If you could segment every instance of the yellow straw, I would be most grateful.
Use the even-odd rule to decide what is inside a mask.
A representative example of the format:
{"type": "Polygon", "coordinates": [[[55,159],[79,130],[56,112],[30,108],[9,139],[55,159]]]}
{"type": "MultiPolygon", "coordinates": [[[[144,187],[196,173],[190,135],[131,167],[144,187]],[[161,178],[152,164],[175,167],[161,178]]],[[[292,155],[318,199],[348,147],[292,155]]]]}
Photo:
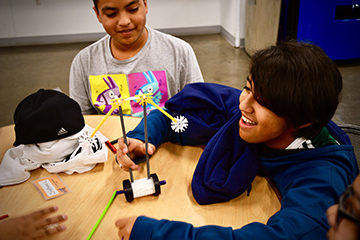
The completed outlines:
{"type": "Polygon", "coordinates": [[[161,108],[156,104],[151,100],[153,99],[148,99],[148,102],[158,109],[160,111],[166,116],[176,123],[178,121],[174,118],[164,110],[161,108]]]}
{"type": "MultiPolygon", "coordinates": [[[[144,100],[142,101],[146,101],[152,105],[160,111],[166,116],[174,122],[176,123],[178,121],[174,118],[164,110],[157,105],[157,104],[152,101],[151,96],[147,96],[151,94],[145,94],[148,95],[144,98],[142,98],[143,95],[137,95],[134,97],[130,97],[126,99],[121,99],[124,101],[134,100],[140,97],[141,98],[144,100]]],[[[122,102],[120,103],[114,102],[112,105],[112,107],[95,129],[91,135],[91,139],[100,128],[107,119],[115,109],[117,106],[122,104],[122,102]]],[[[117,98],[116,100],[118,100],[117,98]]]]}
{"type": "Polygon", "coordinates": [[[99,129],[111,114],[115,109],[118,106],[115,104],[113,104],[111,109],[110,110],[105,116],[95,129],[91,135],[91,139],[99,129]]]}

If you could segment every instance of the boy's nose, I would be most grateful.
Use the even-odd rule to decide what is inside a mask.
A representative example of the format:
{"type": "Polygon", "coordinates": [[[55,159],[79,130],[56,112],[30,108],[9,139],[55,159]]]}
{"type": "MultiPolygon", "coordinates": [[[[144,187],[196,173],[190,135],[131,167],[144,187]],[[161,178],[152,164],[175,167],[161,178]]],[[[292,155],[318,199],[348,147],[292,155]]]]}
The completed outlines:
{"type": "Polygon", "coordinates": [[[118,22],[118,25],[122,26],[126,26],[130,24],[131,20],[130,21],[130,16],[128,14],[122,13],[124,14],[120,14],[118,22]]]}
{"type": "Polygon", "coordinates": [[[244,97],[240,97],[240,101],[239,108],[240,110],[248,113],[252,113],[253,111],[252,103],[254,99],[253,98],[251,94],[248,95],[244,97]]]}

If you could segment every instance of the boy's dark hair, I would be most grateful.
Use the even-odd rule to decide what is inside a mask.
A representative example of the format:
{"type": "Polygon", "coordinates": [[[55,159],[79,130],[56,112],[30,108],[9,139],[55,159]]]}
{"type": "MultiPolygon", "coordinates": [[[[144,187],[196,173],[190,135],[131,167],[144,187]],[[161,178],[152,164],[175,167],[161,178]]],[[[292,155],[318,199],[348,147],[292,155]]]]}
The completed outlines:
{"type": "Polygon", "coordinates": [[[292,126],[298,129],[294,137],[303,137],[311,139],[318,135],[323,127],[330,121],[335,112],[340,100],[340,94],[343,86],[342,77],[335,64],[325,53],[321,48],[311,44],[295,42],[280,42],[275,46],[269,47],[254,54],[251,60],[250,72],[253,83],[253,91],[255,99],[263,106],[269,109],[279,116],[286,118],[292,126]],[[314,123],[306,128],[298,128],[306,123],[314,123]]]}
{"type": "Polygon", "coordinates": [[[98,12],[98,1],[100,0],[93,0],[94,7],[95,7],[98,12]]]}
{"type": "Polygon", "coordinates": [[[99,0],[93,0],[93,3],[96,10],[98,11],[98,4],[99,0]]]}

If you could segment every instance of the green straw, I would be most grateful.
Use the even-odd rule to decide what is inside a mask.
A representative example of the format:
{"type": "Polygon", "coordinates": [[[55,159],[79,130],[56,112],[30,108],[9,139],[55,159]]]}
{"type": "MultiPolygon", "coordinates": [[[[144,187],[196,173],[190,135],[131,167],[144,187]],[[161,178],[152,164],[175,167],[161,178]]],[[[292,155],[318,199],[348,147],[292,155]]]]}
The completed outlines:
{"type": "Polygon", "coordinates": [[[92,236],[100,223],[110,206],[116,196],[117,192],[118,191],[115,191],[112,196],[106,207],[102,213],[100,217],[93,228],[91,232],[87,238],[87,240],[91,239],[92,236]]]}

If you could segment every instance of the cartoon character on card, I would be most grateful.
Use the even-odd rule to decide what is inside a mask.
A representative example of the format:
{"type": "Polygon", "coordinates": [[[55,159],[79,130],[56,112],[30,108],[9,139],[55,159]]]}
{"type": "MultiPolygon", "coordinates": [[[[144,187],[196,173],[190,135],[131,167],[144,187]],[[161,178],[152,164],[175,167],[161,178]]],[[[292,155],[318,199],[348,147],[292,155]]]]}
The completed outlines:
{"type": "MultiPolygon", "coordinates": [[[[115,81],[109,76],[108,75],[108,80],[107,82],[106,78],[103,78],[104,81],[108,87],[109,88],[105,90],[101,93],[98,96],[94,105],[98,107],[106,105],[103,111],[105,114],[108,113],[112,106],[111,105],[111,101],[109,100],[114,99],[122,97],[121,96],[119,88],[115,81]]],[[[112,114],[118,114],[120,110],[116,109],[115,109],[112,114]]]]}
{"type": "MultiPolygon", "coordinates": [[[[151,71],[147,71],[149,72],[143,72],[143,74],[145,77],[147,81],[147,83],[142,86],[137,90],[135,94],[137,95],[149,93],[153,93],[153,99],[152,99],[158,106],[160,103],[160,101],[162,98],[163,93],[160,92],[159,83],[154,75],[151,71]]],[[[149,109],[155,108],[153,106],[148,106],[151,108],[149,109]]]]}

